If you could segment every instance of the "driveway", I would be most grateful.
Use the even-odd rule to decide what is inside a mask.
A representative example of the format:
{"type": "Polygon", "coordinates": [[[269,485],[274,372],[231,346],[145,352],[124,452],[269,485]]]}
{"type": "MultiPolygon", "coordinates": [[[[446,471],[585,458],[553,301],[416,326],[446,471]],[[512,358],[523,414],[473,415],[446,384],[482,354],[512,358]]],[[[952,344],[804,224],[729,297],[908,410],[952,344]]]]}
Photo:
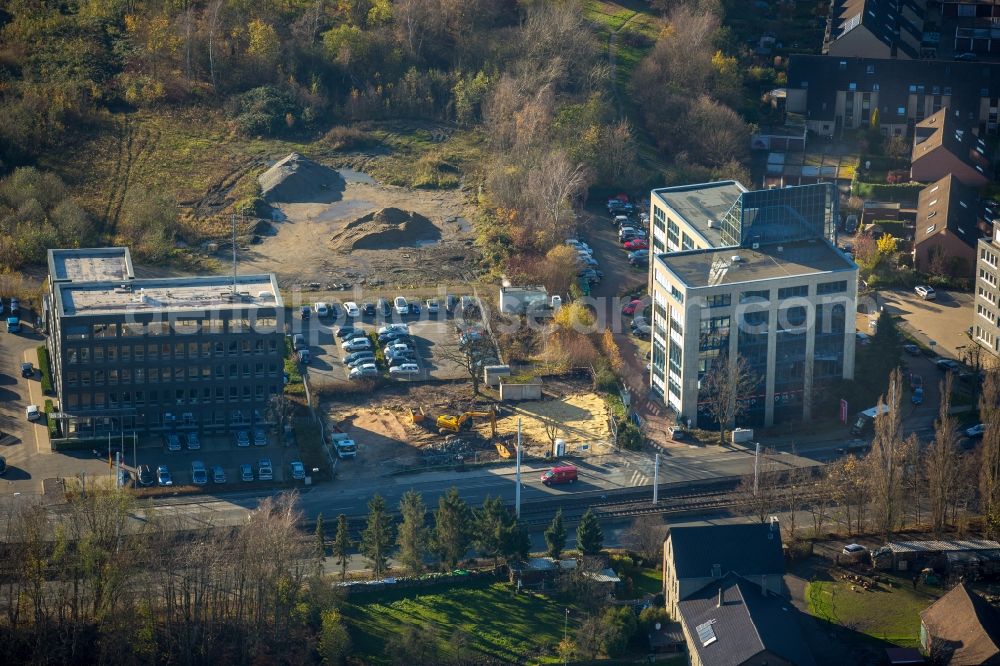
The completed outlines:
{"type": "MultiPolygon", "coordinates": [[[[41,390],[36,349],[45,339],[28,325],[22,322],[22,331],[16,334],[0,332],[0,399],[0,431],[6,435],[0,439],[0,454],[6,458],[8,469],[0,481],[0,489],[5,493],[36,494],[43,493],[43,480],[72,476],[84,473],[89,476],[108,473],[107,463],[88,453],[61,454],[52,452],[44,419],[36,423],[29,423],[25,417],[25,407],[31,403],[43,410],[45,399],[41,390]],[[31,361],[37,370],[32,378],[20,377],[20,364],[24,361],[31,361]]],[[[28,316],[25,321],[33,321],[34,317],[28,316]]]]}
{"type": "MultiPolygon", "coordinates": [[[[621,314],[621,309],[628,299],[621,297],[626,294],[647,293],[648,268],[636,268],[629,265],[626,252],[617,240],[616,227],[611,224],[611,217],[602,205],[591,205],[584,211],[579,236],[591,246],[604,274],[603,280],[592,288],[591,296],[595,298],[600,317],[613,332],[625,363],[622,380],[631,395],[633,409],[643,421],[645,436],[660,445],[671,442],[665,435],[666,427],[673,424],[673,414],[658,396],[651,394],[645,357],[650,348],[648,332],[642,340],[629,332],[630,317],[621,314]]],[[[652,320],[648,306],[645,313],[646,321],[652,320]]]]}
{"type": "Polygon", "coordinates": [[[891,313],[902,317],[901,329],[914,337],[922,343],[931,347],[941,355],[961,360],[963,349],[971,343],[967,331],[974,317],[973,294],[938,289],[936,299],[932,301],[923,300],[910,290],[890,290],[878,292],[879,303],[891,313]]]}

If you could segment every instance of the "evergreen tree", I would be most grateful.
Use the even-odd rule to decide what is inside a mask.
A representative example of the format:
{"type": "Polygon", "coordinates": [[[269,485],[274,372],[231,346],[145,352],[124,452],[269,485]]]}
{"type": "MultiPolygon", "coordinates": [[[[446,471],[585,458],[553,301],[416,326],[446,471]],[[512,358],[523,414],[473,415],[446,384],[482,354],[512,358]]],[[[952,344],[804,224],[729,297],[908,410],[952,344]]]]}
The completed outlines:
{"type": "Polygon", "coordinates": [[[397,532],[397,543],[399,550],[397,558],[404,568],[411,574],[418,574],[423,570],[424,566],[423,558],[428,549],[428,530],[426,526],[426,507],[420,493],[409,489],[401,498],[399,508],[402,515],[402,521],[397,532]]]}
{"type": "Polygon", "coordinates": [[[386,511],[386,504],[381,495],[377,494],[368,502],[368,514],[366,527],[362,534],[360,545],[360,550],[366,559],[373,573],[374,579],[381,579],[388,568],[388,562],[389,550],[393,541],[393,526],[392,521],[386,511]]]}
{"type": "Polygon", "coordinates": [[[350,538],[349,530],[346,515],[340,514],[337,521],[337,528],[332,545],[332,553],[336,558],[336,562],[341,568],[342,580],[346,579],[346,573],[347,567],[351,559],[351,550],[353,544],[350,538]]]}
{"type": "Polygon", "coordinates": [[[506,525],[503,530],[501,542],[501,553],[507,562],[526,560],[530,552],[531,545],[530,536],[526,528],[518,522],[516,518],[512,518],[511,522],[506,525]]]}
{"type": "Polygon", "coordinates": [[[449,568],[454,568],[457,564],[466,554],[469,548],[471,540],[471,512],[466,502],[459,495],[457,488],[453,487],[439,498],[439,507],[435,513],[434,544],[435,550],[440,557],[442,564],[449,568]]]}
{"type": "Polygon", "coordinates": [[[320,562],[324,562],[326,555],[325,536],[324,532],[323,517],[321,512],[317,517],[315,531],[316,540],[317,556],[320,562]]]}
{"type": "Polygon", "coordinates": [[[487,495],[481,508],[473,512],[473,526],[476,546],[482,556],[493,558],[495,568],[499,564],[498,560],[503,553],[504,539],[512,521],[512,517],[500,497],[493,498],[487,495]]]}
{"type": "Polygon", "coordinates": [[[567,538],[567,533],[563,523],[563,516],[562,511],[560,508],[556,513],[551,523],[544,533],[544,537],[546,542],[548,555],[554,559],[558,559],[565,547],[567,538]]]}
{"type": "Polygon", "coordinates": [[[577,546],[579,551],[584,555],[590,556],[599,554],[603,547],[603,531],[596,516],[589,507],[582,517],[577,529],[577,546]]]}

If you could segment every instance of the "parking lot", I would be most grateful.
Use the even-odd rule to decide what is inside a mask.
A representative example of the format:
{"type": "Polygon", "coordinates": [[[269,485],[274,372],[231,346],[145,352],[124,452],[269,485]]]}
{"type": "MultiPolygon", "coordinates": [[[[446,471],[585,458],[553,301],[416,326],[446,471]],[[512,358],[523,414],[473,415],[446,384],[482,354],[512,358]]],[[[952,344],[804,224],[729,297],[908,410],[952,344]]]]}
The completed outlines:
{"type": "MultiPolygon", "coordinates": [[[[44,417],[34,424],[26,419],[25,408],[33,404],[44,410],[44,398],[42,394],[35,350],[45,340],[29,325],[22,322],[21,332],[17,333],[0,332],[0,424],[0,454],[5,458],[7,466],[5,473],[0,478],[0,487],[5,493],[42,494],[44,480],[81,474],[108,474],[107,464],[89,453],[78,452],[63,454],[53,453],[50,448],[44,417]],[[32,362],[36,370],[31,378],[21,377],[20,364],[26,361],[32,362]]],[[[26,321],[34,321],[34,316],[25,316],[26,321]]]]}
{"type": "MultiPolygon", "coordinates": [[[[937,289],[935,300],[924,300],[911,290],[896,289],[878,292],[877,303],[891,314],[900,317],[900,329],[943,356],[961,360],[964,348],[971,343],[967,331],[974,318],[973,294],[937,289]]],[[[869,328],[870,315],[861,313],[859,308],[857,324],[858,330],[871,334],[875,332],[869,328]]]]}
{"type": "Polygon", "coordinates": [[[415,362],[419,369],[418,374],[392,377],[400,381],[447,380],[464,378],[468,374],[461,361],[456,324],[462,323],[462,317],[457,320],[443,308],[436,314],[428,315],[425,308],[420,315],[364,316],[348,319],[344,316],[320,318],[313,310],[305,321],[300,313],[295,314],[293,331],[304,336],[310,352],[310,360],[307,366],[311,382],[315,385],[349,382],[349,370],[343,359],[352,352],[343,350],[343,338],[337,336],[337,332],[343,325],[359,328],[369,335],[388,323],[405,324],[409,327],[410,341],[415,352],[415,362]]]}
{"type": "MultiPolygon", "coordinates": [[[[298,459],[298,448],[286,445],[274,432],[264,432],[266,445],[257,445],[253,430],[247,429],[248,438],[245,446],[239,446],[235,435],[204,436],[199,438],[200,449],[190,450],[183,434],[179,436],[180,451],[168,451],[165,438],[161,443],[154,439],[142,441],[134,454],[130,440],[126,438],[123,455],[126,467],[131,473],[137,465],[149,465],[155,478],[158,465],[167,466],[174,487],[192,484],[192,462],[197,461],[203,463],[207,471],[206,491],[210,492],[227,488],[249,488],[266,483],[282,483],[292,481],[290,464],[298,459]],[[260,480],[260,459],[268,459],[271,464],[273,480],[260,480]],[[241,467],[244,463],[251,466],[253,480],[241,481],[241,467]],[[214,466],[220,466],[225,474],[225,483],[216,483],[213,479],[214,466]]],[[[98,451],[103,457],[107,452],[98,451]]]]}

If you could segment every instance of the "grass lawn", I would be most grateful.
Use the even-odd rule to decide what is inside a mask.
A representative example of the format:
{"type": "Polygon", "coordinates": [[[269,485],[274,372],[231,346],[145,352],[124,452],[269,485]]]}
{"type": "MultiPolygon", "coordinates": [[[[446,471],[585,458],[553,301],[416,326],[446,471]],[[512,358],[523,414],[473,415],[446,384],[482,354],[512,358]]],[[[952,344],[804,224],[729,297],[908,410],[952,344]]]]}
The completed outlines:
{"type": "MultiPolygon", "coordinates": [[[[565,606],[557,601],[534,595],[515,595],[510,585],[502,583],[483,584],[469,587],[442,586],[385,592],[368,595],[352,595],[344,606],[343,613],[354,643],[354,654],[365,663],[379,664],[390,662],[383,652],[390,636],[398,634],[402,625],[429,626],[437,630],[442,654],[450,654],[449,637],[459,628],[468,635],[473,649],[504,663],[557,663],[555,647],[562,638],[565,606]]],[[[575,614],[571,611],[571,626],[575,614]]]]}
{"type": "Polygon", "coordinates": [[[852,591],[850,581],[822,581],[809,583],[806,593],[810,614],[819,618],[872,637],[903,647],[917,647],[919,643],[920,612],[936,600],[940,594],[937,590],[922,586],[913,591],[909,580],[893,578],[895,587],[890,589],[883,584],[878,592],[852,591]]]}

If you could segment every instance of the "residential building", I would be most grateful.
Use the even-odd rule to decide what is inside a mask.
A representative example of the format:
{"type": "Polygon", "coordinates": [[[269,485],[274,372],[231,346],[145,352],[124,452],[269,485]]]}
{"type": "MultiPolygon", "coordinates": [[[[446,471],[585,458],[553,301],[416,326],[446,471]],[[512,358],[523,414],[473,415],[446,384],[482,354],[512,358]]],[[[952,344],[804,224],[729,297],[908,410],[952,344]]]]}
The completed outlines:
{"type": "Polygon", "coordinates": [[[916,125],[947,106],[956,119],[980,136],[996,133],[998,109],[1000,105],[1000,64],[964,61],[949,61],[882,59],[805,55],[795,55],[790,58],[786,104],[787,111],[805,114],[808,130],[826,136],[840,136],[845,131],[869,126],[877,109],[878,115],[874,118],[884,135],[911,136],[916,125]]]}
{"type": "Polygon", "coordinates": [[[1000,18],[1000,0],[936,0],[942,9],[938,18],[939,43],[941,48],[939,57],[960,56],[971,54],[979,58],[995,58],[1000,55],[1000,29],[995,22],[1000,18]]]}
{"type": "Polygon", "coordinates": [[[712,525],[671,526],[664,541],[663,572],[665,607],[672,617],[677,617],[680,602],[702,589],[732,573],[753,581],[775,594],[781,594],[783,590],[784,560],[779,526],[776,521],[767,524],[759,523],[712,525]]]}
{"type": "Polygon", "coordinates": [[[976,191],[960,182],[953,175],[948,175],[923,189],[918,196],[917,216],[913,251],[914,265],[920,272],[958,277],[972,277],[976,269],[976,257],[980,236],[980,214],[981,208],[976,191]]]}
{"type": "Polygon", "coordinates": [[[911,178],[918,182],[935,182],[950,174],[955,176],[961,183],[970,187],[980,188],[990,182],[990,160],[984,140],[971,132],[968,126],[963,124],[945,107],[915,125],[913,148],[911,158],[911,178]]]}
{"type": "Polygon", "coordinates": [[[1000,356],[1000,290],[1000,224],[994,222],[992,236],[979,239],[974,290],[975,294],[972,331],[974,341],[996,356],[1000,356]]]}
{"type": "Polygon", "coordinates": [[[1000,664],[1000,613],[982,597],[962,582],[921,613],[920,642],[923,649],[935,663],[957,666],[992,665],[1000,664]]]}
{"type": "Polygon", "coordinates": [[[823,52],[832,56],[851,57],[914,59],[920,58],[927,0],[831,0],[823,52]]]}
{"type": "Polygon", "coordinates": [[[775,594],[759,583],[732,573],[710,583],[679,603],[678,617],[689,648],[689,663],[693,666],[811,666],[816,663],[804,639],[799,623],[798,612],[788,600],[775,594]]]}
{"type": "Polygon", "coordinates": [[[283,302],[273,274],[136,279],[127,248],[55,249],[48,251],[49,284],[44,316],[49,329],[48,345],[55,391],[61,410],[56,417],[63,438],[105,437],[110,433],[152,433],[174,431],[223,431],[230,427],[266,422],[270,398],[283,390],[283,302]]]}
{"type": "Polygon", "coordinates": [[[649,288],[653,301],[651,385],[669,407],[693,423],[711,424],[707,398],[700,393],[701,378],[719,362],[736,363],[739,356],[746,360],[758,383],[752,395],[744,396],[744,423],[766,425],[782,420],[810,418],[813,392],[825,383],[854,376],[854,316],[857,293],[857,266],[835,246],[838,194],[833,184],[817,184],[751,192],[733,180],[714,183],[653,190],[651,197],[653,216],[653,259],[650,263],[649,288]]]}
{"type": "Polygon", "coordinates": [[[668,612],[680,622],[683,634],[689,647],[690,663],[703,666],[747,664],[794,664],[809,666],[814,661],[802,638],[794,609],[786,600],[783,578],[785,570],[780,530],[776,520],[768,524],[754,523],[743,524],[671,526],[664,541],[663,570],[665,605],[668,612]]]}

